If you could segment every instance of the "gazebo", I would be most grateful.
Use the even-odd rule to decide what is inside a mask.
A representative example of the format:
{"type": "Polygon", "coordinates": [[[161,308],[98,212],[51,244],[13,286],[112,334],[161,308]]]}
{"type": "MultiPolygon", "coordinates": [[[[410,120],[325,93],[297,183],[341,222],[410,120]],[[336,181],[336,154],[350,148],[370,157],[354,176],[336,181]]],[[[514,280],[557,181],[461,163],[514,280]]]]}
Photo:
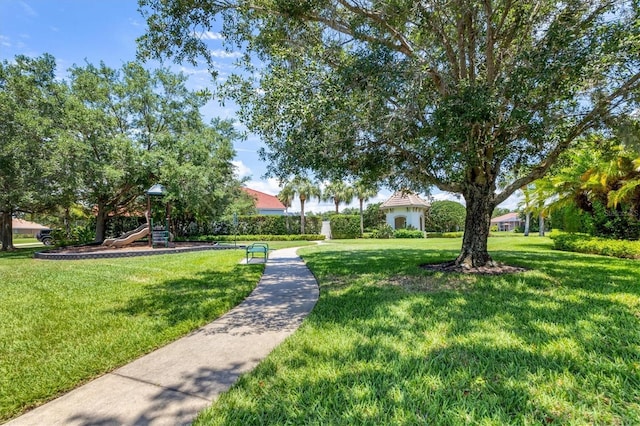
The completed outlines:
{"type": "Polygon", "coordinates": [[[380,210],[386,213],[386,223],[394,229],[403,229],[411,227],[421,231],[425,230],[425,216],[430,206],[428,202],[422,199],[414,193],[402,191],[396,192],[380,206],[380,210]]]}

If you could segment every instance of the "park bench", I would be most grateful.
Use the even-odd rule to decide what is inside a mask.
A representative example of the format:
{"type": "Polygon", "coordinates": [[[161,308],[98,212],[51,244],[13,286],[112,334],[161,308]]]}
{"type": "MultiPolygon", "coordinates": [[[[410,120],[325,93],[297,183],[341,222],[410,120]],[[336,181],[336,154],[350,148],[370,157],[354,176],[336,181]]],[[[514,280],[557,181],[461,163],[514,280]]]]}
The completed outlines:
{"type": "Polygon", "coordinates": [[[246,247],[247,265],[250,260],[250,255],[252,260],[257,254],[261,254],[264,258],[264,262],[266,263],[268,259],[268,253],[269,249],[268,244],[264,243],[253,243],[246,247]]]}

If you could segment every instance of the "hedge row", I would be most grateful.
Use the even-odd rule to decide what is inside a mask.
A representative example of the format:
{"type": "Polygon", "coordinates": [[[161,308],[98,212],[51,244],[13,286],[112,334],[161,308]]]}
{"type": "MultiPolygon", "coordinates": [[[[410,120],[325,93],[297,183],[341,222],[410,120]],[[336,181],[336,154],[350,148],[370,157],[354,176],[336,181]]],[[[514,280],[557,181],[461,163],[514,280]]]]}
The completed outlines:
{"type": "MultiPolygon", "coordinates": [[[[238,234],[249,235],[281,235],[300,234],[300,216],[259,215],[254,215],[250,216],[238,216],[238,234]]],[[[322,217],[314,216],[305,218],[305,230],[307,234],[320,234],[322,225],[322,217]]],[[[232,228],[229,233],[233,233],[232,228]]]]}
{"type": "Polygon", "coordinates": [[[360,237],[360,215],[349,215],[335,214],[330,217],[331,237],[334,239],[352,239],[360,237]]]}
{"type": "Polygon", "coordinates": [[[550,237],[554,243],[554,248],[559,250],[609,256],[623,258],[640,259],[640,241],[614,240],[594,237],[584,234],[555,234],[550,237]]]}
{"type": "Polygon", "coordinates": [[[282,235],[262,234],[264,235],[216,235],[202,236],[194,238],[190,238],[190,240],[200,241],[215,242],[251,241],[316,241],[325,239],[325,235],[312,234],[282,235]]]}
{"type": "Polygon", "coordinates": [[[426,234],[426,238],[462,238],[463,234],[463,232],[427,232],[426,234]]]}
{"type": "Polygon", "coordinates": [[[401,239],[416,239],[425,238],[425,234],[423,231],[406,229],[399,229],[394,231],[393,236],[394,238],[401,239]]]}

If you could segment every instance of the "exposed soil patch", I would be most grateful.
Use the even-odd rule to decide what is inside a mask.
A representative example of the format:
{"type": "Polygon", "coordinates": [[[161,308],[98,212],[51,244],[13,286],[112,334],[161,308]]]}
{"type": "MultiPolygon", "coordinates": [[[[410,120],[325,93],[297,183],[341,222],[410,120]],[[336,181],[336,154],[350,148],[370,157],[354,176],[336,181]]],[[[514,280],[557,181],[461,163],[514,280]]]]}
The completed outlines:
{"type": "Polygon", "coordinates": [[[461,265],[456,265],[453,261],[448,262],[433,264],[426,264],[420,265],[420,268],[431,271],[438,272],[447,272],[467,274],[490,275],[497,275],[517,273],[527,271],[527,268],[502,264],[495,261],[493,264],[481,267],[469,267],[461,265]]]}

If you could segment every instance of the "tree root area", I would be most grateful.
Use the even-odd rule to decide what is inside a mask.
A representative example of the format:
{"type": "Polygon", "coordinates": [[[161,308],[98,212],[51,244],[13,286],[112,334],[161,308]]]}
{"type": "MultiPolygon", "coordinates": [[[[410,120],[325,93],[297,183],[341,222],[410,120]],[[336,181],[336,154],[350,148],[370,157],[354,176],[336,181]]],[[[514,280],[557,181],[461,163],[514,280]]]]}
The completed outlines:
{"type": "Polygon", "coordinates": [[[438,272],[453,273],[488,275],[498,275],[519,273],[529,270],[526,268],[508,265],[496,262],[491,262],[484,266],[478,267],[456,264],[455,261],[447,261],[449,262],[430,264],[424,264],[420,265],[420,268],[430,271],[438,272]]]}

